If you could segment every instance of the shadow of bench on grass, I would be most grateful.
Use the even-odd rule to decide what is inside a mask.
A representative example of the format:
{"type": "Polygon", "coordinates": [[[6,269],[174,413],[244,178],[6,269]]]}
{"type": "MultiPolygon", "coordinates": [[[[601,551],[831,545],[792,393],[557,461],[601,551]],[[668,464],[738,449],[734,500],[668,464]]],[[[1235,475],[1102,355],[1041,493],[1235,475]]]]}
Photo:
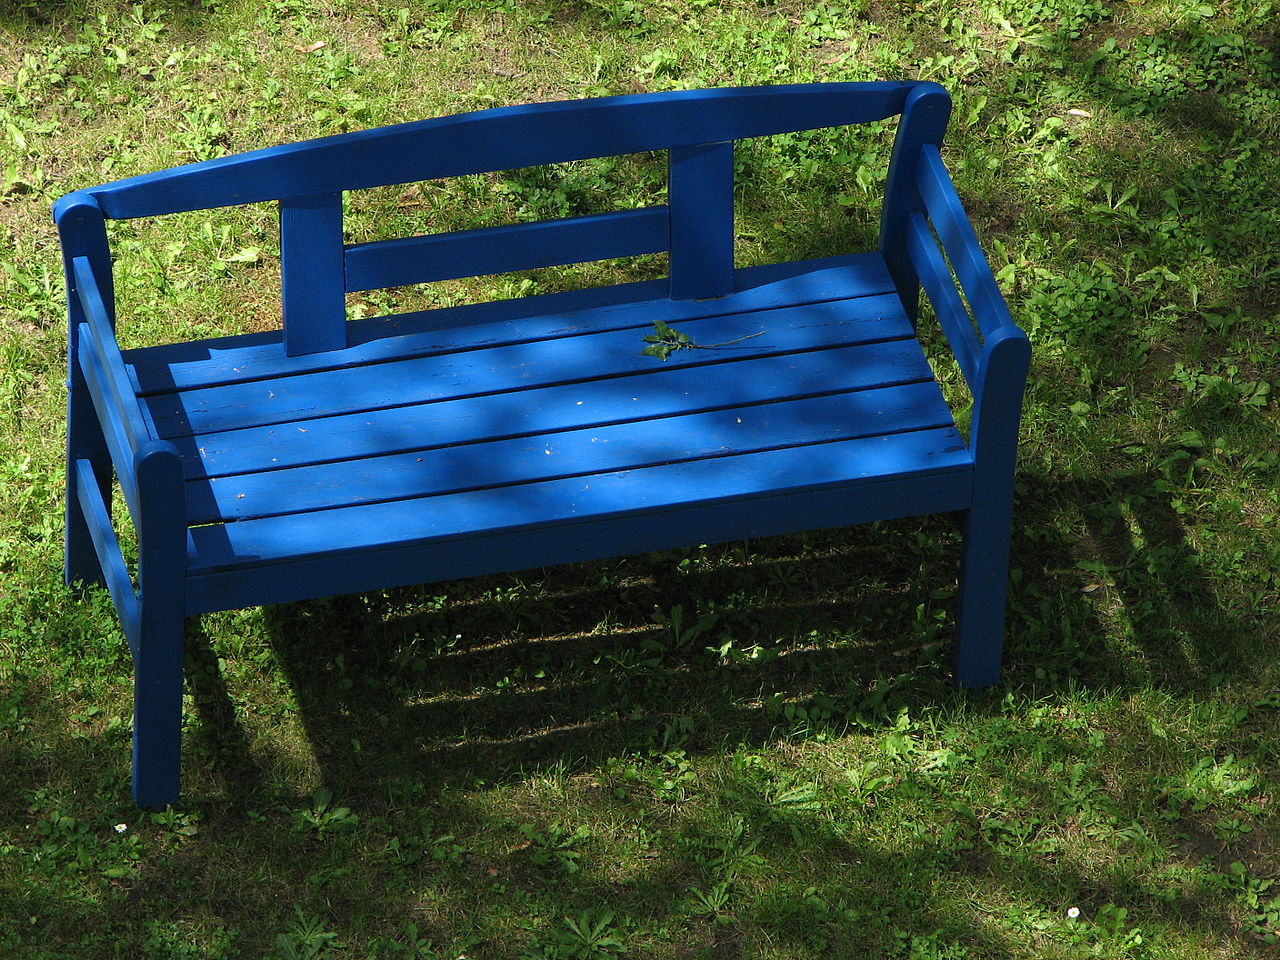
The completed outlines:
{"type": "MultiPolygon", "coordinates": [[[[275,607],[265,610],[274,655],[297,701],[300,718],[326,784],[333,789],[383,789],[402,780],[419,780],[437,789],[522,778],[541,768],[590,767],[614,757],[680,744],[695,749],[731,741],[758,746],[787,731],[830,730],[907,705],[914,711],[960,698],[949,686],[951,603],[959,541],[955,521],[939,516],[803,537],[788,537],[275,607]]],[[[1006,680],[996,691],[1020,688],[1033,697],[1075,687],[1109,689],[1151,684],[1174,693],[1200,689],[1247,663],[1250,628],[1228,616],[1186,535],[1183,515],[1148,475],[1074,479],[1027,478],[1016,515],[1006,680]]],[[[226,781],[251,792],[263,786],[206,637],[194,635],[191,676],[203,728],[218,743],[226,781]]],[[[978,694],[970,708],[998,698],[978,694]]]]}

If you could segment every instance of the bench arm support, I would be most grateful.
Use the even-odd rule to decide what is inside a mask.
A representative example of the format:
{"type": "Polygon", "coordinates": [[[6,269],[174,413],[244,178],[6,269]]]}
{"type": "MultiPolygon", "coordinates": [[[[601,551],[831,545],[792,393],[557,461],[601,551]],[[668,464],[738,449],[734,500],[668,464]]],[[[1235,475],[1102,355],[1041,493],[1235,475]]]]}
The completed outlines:
{"type": "Polygon", "coordinates": [[[141,656],[147,616],[141,599],[171,592],[170,582],[181,585],[182,567],[174,558],[186,556],[186,519],[184,485],[180,455],[173,443],[157,440],[148,426],[116,338],[112,271],[103,215],[92,195],[77,192],[59,200],[53,211],[62,239],[68,296],[68,395],[66,580],[106,585],[120,616],[135,661],[141,656]],[[134,590],[110,516],[113,478],[117,479],[138,537],[138,590],[134,590]]]}

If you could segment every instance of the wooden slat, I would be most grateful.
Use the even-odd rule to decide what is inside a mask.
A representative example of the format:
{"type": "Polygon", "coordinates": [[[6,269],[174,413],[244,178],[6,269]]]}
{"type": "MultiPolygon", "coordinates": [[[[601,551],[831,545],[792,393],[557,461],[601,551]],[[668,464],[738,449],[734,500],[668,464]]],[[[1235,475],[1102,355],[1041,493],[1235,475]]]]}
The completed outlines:
{"type": "Polygon", "coordinates": [[[855,438],[952,425],[951,417],[935,383],[921,383],[870,391],[758,405],[658,419],[650,419],[528,437],[462,445],[188,483],[187,503],[191,523],[202,523],[296,513],[381,501],[447,494],[481,488],[507,486],[855,438]]]}
{"type": "Polygon", "coordinates": [[[605,156],[643,152],[885,119],[899,113],[910,90],[937,85],[908,82],[876,82],[788,85],[666,92],[506,107],[351,133],[224,157],[120,181],[88,190],[109,218],[129,218],[326,193],[605,156]]]}
{"type": "Polygon", "coordinates": [[[932,372],[915,341],[893,341],[736,362],[711,369],[676,367],[658,366],[643,373],[592,383],[554,386],[515,394],[496,394],[415,405],[178,439],[189,477],[225,476],[337,460],[345,460],[492,439],[500,439],[746,405],[787,398],[800,398],[932,379],[932,372]]]}
{"type": "Polygon", "coordinates": [[[361,553],[356,563],[346,554],[313,557],[284,564],[237,562],[229,544],[219,538],[226,527],[202,527],[207,554],[232,560],[217,571],[198,571],[188,579],[187,611],[190,615],[248,605],[274,603],[489,574],[685,546],[691,543],[715,543],[969,508],[972,496],[971,470],[965,465],[895,479],[770,493],[743,500],[657,505],[646,512],[640,524],[634,514],[590,519],[584,522],[459,536],[451,540],[389,545],[361,553]]]}
{"type": "Polygon", "coordinates": [[[76,257],[72,266],[77,295],[85,318],[77,332],[77,359],[128,509],[135,523],[139,516],[140,501],[134,461],[136,452],[152,437],[122,358],[111,324],[109,313],[102,299],[93,271],[87,258],[76,257]]]}
{"type": "Polygon", "coordinates": [[[972,387],[978,383],[978,357],[981,347],[972,319],[961,298],[926,220],[922,214],[913,214],[909,220],[907,231],[907,251],[922,286],[927,294],[967,383],[972,387]]]}
{"type": "Polygon", "coordinates": [[[86,376],[95,387],[94,398],[100,416],[108,416],[113,424],[112,431],[118,433],[122,441],[121,450],[131,459],[133,454],[150,436],[138,399],[132,392],[126,373],[109,331],[105,337],[88,322],[80,325],[80,365],[86,376]]]}
{"type": "Polygon", "coordinates": [[[734,167],[733,142],[671,148],[669,160],[670,254],[670,298],[675,299],[701,299],[722,297],[733,292],[734,238],[734,208],[733,201],[734,167]]]}
{"type": "Polygon", "coordinates": [[[843,486],[915,475],[967,472],[972,468],[968,450],[954,428],[942,428],[604,474],[330,510],[321,515],[303,514],[192,528],[191,575],[240,566],[273,564],[314,554],[360,552],[396,544],[433,541],[519,529],[549,528],[569,523],[640,514],[656,508],[689,506],[822,489],[834,492],[843,486]]]}
{"type": "Polygon", "coordinates": [[[963,289],[983,335],[988,336],[1001,327],[1014,325],[1011,316],[994,280],[991,270],[943,163],[937,145],[929,144],[921,148],[921,161],[918,168],[918,186],[930,218],[963,289]]]}
{"type": "Polygon", "coordinates": [[[669,247],[667,207],[653,207],[593,215],[359,244],[345,247],[346,290],[357,291],[663,252],[669,247]]]}
{"type": "Polygon", "coordinates": [[[688,319],[888,293],[895,289],[880,255],[874,252],[795,263],[773,264],[738,270],[738,292],[731,297],[705,303],[673,302],[666,298],[667,281],[661,280],[455,307],[385,318],[371,318],[347,323],[350,345],[346,350],[295,357],[282,356],[279,331],[202,341],[170,344],[128,351],[125,356],[134,369],[142,395],[393,360],[638,326],[635,313],[643,313],[642,327],[657,319],[678,324],[688,319]]]}
{"type": "Polygon", "coordinates": [[[88,324],[81,324],[81,339],[78,352],[78,360],[107,449],[110,454],[128,510],[136,522],[138,516],[139,500],[138,489],[133,467],[134,454],[139,446],[130,433],[113,398],[108,376],[87,333],[88,324]]]}
{"type": "Polygon", "coordinates": [[[102,298],[93,270],[87,257],[76,257],[73,262],[76,291],[85,319],[79,326],[78,334],[81,339],[81,349],[90,351],[101,394],[96,398],[106,403],[113,419],[128,442],[130,460],[142,443],[151,438],[114,334],[109,311],[102,298]]]}
{"type": "Polygon", "coordinates": [[[87,460],[76,460],[73,467],[77,475],[76,487],[80,506],[98,558],[101,569],[132,653],[137,656],[139,613],[139,603],[105,505],[99,493],[98,485],[91,466],[87,460]]]}
{"type": "MultiPolygon", "coordinates": [[[[152,418],[165,437],[204,433],[445,399],[626,375],[652,369],[661,362],[640,353],[644,343],[639,331],[627,329],[584,337],[566,338],[246,383],[146,398],[152,418]]],[[[714,349],[677,351],[666,363],[670,366],[713,364],[751,357],[838,346],[913,335],[895,296],[886,296],[690,321],[681,328],[703,345],[741,342],[714,349]]]]}

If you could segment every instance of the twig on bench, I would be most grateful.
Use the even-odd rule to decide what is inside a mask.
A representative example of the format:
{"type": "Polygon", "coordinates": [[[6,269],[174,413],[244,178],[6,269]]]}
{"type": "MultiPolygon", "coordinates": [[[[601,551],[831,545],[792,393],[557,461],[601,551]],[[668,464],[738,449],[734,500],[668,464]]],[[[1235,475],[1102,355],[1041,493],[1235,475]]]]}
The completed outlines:
{"type": "Polygon", "coordinates": [[[711,349],[729,346],[763,335],[764,330],[732,340],[713,344],[699,344],[687,334],[677,330],[660,320],[654,320],[655,333],[642,338],[650,345],[642,349],[641,355],[654,356],[665,361],[672,352],[684,349],[711,349]]]}

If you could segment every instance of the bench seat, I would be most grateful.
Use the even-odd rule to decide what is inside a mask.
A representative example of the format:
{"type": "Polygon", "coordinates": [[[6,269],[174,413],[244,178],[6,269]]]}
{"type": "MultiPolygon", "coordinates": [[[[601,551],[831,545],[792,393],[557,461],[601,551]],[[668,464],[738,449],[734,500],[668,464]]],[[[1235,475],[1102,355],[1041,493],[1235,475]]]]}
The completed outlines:
{"type": "Polygon", "coordinates": [[[762,515],[769,533],[783,533],[895,516],[966,509],[972,462],[881,257],[875,253],[744,271],[742,291],[713,301],[680,302],[642,284],[366,321],[398,330],[325,354],[286,357],[262,335],[125,352],[149,425],[182,454],[189,525],[187,613],[220,610],[229,591],[256,604],[323,596],[352,587],[352,555],[361,556],[355,589],[472,575],[611,555],[618,540],[611,523],[646,511],[646,541],[628,545],[638,551],[761,535],[762,515]],[[665,362],[639,352],[656,319],[676,324],[703,348],[677,350],[665,362]]]}

